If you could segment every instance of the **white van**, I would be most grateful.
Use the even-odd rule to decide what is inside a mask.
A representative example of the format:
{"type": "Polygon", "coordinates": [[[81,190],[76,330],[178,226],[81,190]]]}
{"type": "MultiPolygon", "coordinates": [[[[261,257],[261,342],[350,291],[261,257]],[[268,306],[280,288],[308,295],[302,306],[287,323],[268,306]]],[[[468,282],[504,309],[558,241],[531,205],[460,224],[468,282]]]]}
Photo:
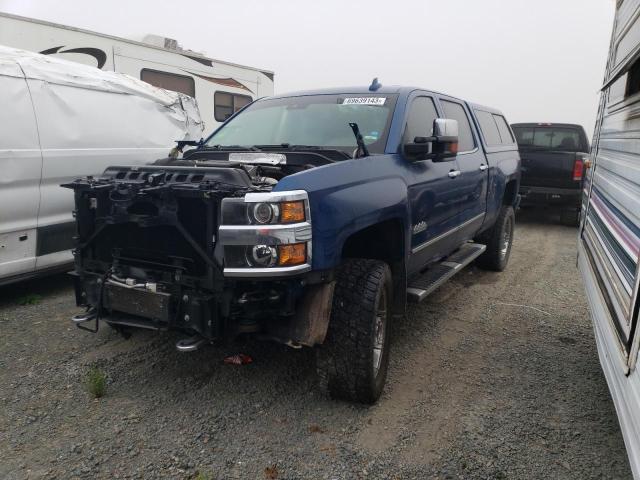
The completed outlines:
{"type": "Polygon", "coordinates": [[[640,373],[638,369],[638,354],[640,346],[639,312],[640,256],[640,0],[618,0],[612,39],[591,153],[591,168],[587,171],[583,199],[578,261],[589,301],[599,356],[617,412],[634,477],[640,480],[640,373]]]}
{"type": "Polygon", "coordinates": [[[70,249],[75,231],[73,216],[73,191],[59,187],[61,183],[83,176],[100,174],[107,166],[119,164],[143,164],[166,156],[178,140],[197,140],[202,137],[203,127],[195,100],[185,95],[163,90],[122,74],[101,71],[93,67],[6,47],[0,47],[0,191],[0,285],[38,274],[67,268],[72,260],[70,249]]]}

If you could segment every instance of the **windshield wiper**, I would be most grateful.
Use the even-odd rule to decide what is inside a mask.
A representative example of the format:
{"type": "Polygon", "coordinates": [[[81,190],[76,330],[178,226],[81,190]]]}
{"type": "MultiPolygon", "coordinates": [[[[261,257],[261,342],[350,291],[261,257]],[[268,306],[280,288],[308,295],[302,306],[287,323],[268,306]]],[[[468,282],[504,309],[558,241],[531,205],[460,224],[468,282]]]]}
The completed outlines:
{"type": "Polygon", "coordinates": [[[351,155],[337,147],[331,146],[305,145],[285,143],[281,143],[279,144],[261,144],[253,145],[253,148],[259,151],[276,151],[295,152],[313,154],[320,156],[332,162],[334,161],[352,159],[351,155]],[[338,159],[334,158],[338,155],[343,158],[338,159]]]}
{"type": "Polygon", "coordinates": [[[338,152],[342,154],[347,158],[351,158],[351,156],[345,152],[336,147],[330,146],[307,145],[283,143],[281,144],[257,145],[253,145],[253,147],[261,151],[266,150],[284,150],[292,152],[311,152],[315,151],[322,152],[338,152]]]}
{"type": "Polygon", "coordinates": [[[353,132],[357,142],[358,148],[353,158],[359,158],[365,156],[369,156],[368,150],[361,134],[357,123],[348,123],[353,132]]]}
{"type": "Polygon", "coordinates": [[[275,144],[253,145],[254,148],[261,150],[287,150],[291,151],[312,150],[334,150],[335,148],[330,147],[326,147],[314,145],[304,145],[285,143],[275,144]]]}
{"type": "Polygon", "coordinates": [[[253,146],[231,145],[212,145],[214,146],[207,145],[203,145],[198,148],[201,149],[207,150],[226,151],[257,151],[258,149],[253,146]]]}

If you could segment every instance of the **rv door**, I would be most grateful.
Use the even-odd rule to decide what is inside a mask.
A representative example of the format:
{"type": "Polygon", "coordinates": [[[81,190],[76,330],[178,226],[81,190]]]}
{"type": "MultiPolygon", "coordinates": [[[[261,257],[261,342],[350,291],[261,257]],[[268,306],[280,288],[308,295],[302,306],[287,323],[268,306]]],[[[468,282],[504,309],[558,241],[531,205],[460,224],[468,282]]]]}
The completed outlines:
{"type": "Polygon", "coordinates": [[[41,176],[42,160],[37,126],[29,89],[20,67],[14,61],[0,62],[0,123],[0,284],[6,283],[10,278],[34,271],[36,259],[36,228],[40,197],[39,192],[41,176]]]}

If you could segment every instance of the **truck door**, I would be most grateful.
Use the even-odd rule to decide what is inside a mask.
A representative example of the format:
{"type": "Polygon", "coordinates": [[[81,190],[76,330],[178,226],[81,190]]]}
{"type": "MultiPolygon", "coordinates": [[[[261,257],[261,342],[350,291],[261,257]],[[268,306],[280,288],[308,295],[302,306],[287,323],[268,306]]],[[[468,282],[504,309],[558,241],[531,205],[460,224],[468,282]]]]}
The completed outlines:
{"type": "Polygon", "coordinates": [[[0,111],[0,277],[0,283],[8,277],[34,271],[36,259],[36,231],[38,211],[40,203],[40,188],[42,160],[34,111],[28,86],[21,69],[17,64],[4,63],[0,75],[0,95],[3,99],[0,111]]]}
{"type": "Polygon", "coordinates": [[[489,170],[484,152],[479,147],[479,138],[474,132],[470,119],[470,113],[465,105],[455,100],[441,97],[440,102],[445,118],[457,120],[459,129],[459,143],[457,159],[457,165],[460,175],[456,182],[456,191],[459,197],[460,207],[458,222],[461,228],[458,234],[458,243],[461,243],[473,237],[482,223],[487,206],[487,194],[489,170]]]}
{"type": "MultiPolygon", "coordinates": [[[[415,274],[427,264],[448,254],[454,246],[452,241],[458,226],[456,217],[460,210],[460,197],[458,191],[458,176],[453,173],[458,171],[456,158],[439,161],[428,160],[412,161],[406,160],[412,182],[408,188],[411,213],[411,253],[408,270],[408,274],[415,274]]],[[[403,136],[403,144],[411,141],[418,136],[432,136],[433,121],[439,116],[433,98],[429,96],[418,95],[411,100],[403,136]]]]}

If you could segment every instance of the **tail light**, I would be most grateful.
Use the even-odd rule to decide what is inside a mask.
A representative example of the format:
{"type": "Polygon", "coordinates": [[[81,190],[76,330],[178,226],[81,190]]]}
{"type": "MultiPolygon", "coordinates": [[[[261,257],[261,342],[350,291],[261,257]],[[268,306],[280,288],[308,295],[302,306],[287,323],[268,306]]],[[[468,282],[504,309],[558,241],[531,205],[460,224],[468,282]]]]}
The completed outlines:
{"type": "Polygon", "coordinates": [[[576,181],[581,181],[583,177],[584,167],[584,162],[583,158],[577,158],[575,161],[574,165],[573,174],[573,180],[576,181]]]}

